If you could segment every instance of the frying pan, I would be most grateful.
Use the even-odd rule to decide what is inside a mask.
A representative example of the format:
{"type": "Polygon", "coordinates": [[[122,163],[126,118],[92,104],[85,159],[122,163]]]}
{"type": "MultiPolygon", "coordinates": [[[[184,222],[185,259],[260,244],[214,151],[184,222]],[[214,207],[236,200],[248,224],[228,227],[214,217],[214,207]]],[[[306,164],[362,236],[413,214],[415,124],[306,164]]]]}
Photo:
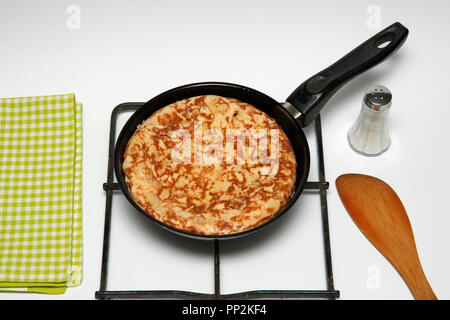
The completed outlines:
{"type": "Polygon", "coordinates": [[[277,220],[296,202],[303,190],[307,180],[310,164],[310,157],[308,143],[302,129],[314,120],[322,108],[338,89],[354,77],[373,67],[393,54],[396,50],[402,46],[408,35],[408,29],[396,22],[369,39],[335,63],[302,83],[286,100],[283,104],[256,90],[237,84],[217,82],[206,82],[189,84],[169,90],[154,97],[133,113],[122,129],[117,141],[114,156],[114,167],[119,186],[130,203],[142,214],[165,229],[187,237],[199,239],[224,239],[235,238],[247,235],[263,228],[277,220]],[[237,99],[250,104],[263,111],[275,120],[289,138],[296,157],[297,165],[295,186],[292,196],[283,208],[272,218],[264,223],[241,232],[223,235],[205,235],[181,230],[166,224],[156,219],[143,210],[133,199],[125,182],[125,176],[122,166],[124,152],[129,140],[139,125],[156,111],[174,102],[200,95],[215,95],[237,99]]]}

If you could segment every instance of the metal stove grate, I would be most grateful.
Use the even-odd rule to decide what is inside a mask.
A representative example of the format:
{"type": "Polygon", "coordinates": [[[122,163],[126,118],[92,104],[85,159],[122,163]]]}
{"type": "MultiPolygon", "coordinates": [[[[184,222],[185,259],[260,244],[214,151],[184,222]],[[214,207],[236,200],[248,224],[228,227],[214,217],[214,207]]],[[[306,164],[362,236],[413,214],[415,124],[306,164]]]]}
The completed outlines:
{"type": "Polygon", "coordinates": [[[330,242],[327,200],[327,191],[329,184],[325,179],[321,121],[319,115],[315,122],[315,130],[317,142],[319,181],[307,182],[305,190],[318,190],[320,197],[323,239],[325,258],[326,282],[327,290],[260,290],[241,292],[229,294],[221,294],[220,287],[220,240],[214,240],[214,294],[175,290],[141,290],[111,291],[107,290],[108,270],[111,227],[112,200],[115,193],[120,191],[119,185],[114,182],[114,170],[113,159],[117,122],[118,117],[121,113],[136,110],[144,104],[143,102],[130,102],[121,104],[114,108],[111,117],[108,160],[107,182],[102,186],[106,194],[105,216],[102,263],[100,286],[99,290],[95,294],[96,299],[106,300],[111,299],[222,299],[334,299],[339,298],[340,292],[334,288],[330,242]]]}

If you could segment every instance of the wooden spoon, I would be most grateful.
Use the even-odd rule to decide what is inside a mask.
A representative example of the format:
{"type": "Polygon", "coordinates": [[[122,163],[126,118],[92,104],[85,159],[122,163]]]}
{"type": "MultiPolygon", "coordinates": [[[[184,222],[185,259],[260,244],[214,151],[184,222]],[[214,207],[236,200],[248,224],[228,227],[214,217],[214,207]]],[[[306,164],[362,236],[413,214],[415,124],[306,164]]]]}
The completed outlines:
{"type": "Polygon", "coordinates": [[[388,260],[396,269],[405,281],[416,300],[433,300],[437,299],[426,278],[419,259],[410,222],[403,204],[393,189],[383,181],[374,177],[358,174],[345,174],[337,178],[336,184],[339,195],[347,211],[359,228],[368,239],[388,260]]]}

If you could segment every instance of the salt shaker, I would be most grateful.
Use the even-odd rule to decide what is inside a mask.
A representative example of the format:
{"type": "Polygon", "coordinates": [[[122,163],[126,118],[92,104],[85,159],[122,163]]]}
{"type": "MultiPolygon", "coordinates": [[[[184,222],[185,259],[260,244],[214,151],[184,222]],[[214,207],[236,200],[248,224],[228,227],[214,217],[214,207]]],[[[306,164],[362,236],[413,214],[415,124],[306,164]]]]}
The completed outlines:
{"type": "Polygon", "coordinates": [[[392,95],[389,89],[380,85],[375,85],[368,88],[365,93],[360,113],[356,121],[350,129],[348,133],[348,138],[350,146],[357,152],[367,156],[375,156],[381,154],[389,148],[391,142],[388,125],[388,116],[392,103],[392,95]]]}

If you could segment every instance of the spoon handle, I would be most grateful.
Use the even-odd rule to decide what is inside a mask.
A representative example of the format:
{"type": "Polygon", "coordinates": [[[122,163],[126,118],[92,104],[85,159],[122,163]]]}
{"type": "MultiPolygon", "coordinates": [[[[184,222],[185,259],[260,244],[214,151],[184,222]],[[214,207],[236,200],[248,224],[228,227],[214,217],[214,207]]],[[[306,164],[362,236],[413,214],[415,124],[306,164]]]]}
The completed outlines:
{"type": "Polygon", "coordinates": [[[398,270],[404,280],[407,284],[411,292],[416,300],[438,300],[428,281],[420,264],[419,261],[417,266],[407,266],[402,270],[398,270]]]}

